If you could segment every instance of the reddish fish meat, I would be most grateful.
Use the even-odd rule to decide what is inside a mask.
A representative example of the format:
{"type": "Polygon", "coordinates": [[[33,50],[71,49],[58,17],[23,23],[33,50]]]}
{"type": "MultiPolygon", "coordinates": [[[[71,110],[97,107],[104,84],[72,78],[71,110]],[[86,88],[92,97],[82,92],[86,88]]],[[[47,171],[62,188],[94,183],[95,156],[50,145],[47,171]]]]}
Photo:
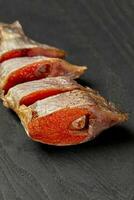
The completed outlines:
{"type": "Polygon", "coordinates": [[[42,56],[38,56],[36,57],[30,57],[16,58],[5,61],[1,64],[0,69],[0,89],[4,91],[4,94],[6,94],[10,88],[18,84],[30,81],[35,80],[41,79],[47,77],[53,77],[66,75],[67,76],[71,76],[74,78],[76,78],[83,74],[84,72],[87,68],[83,66],[71,65],[73,64],[68,63],[68,62],[58,58],[50,58],[42,56]]]}
{"type": "Polygon", "coordinates": [[[117,110],[113,104],[109,103],[102,97],[98,93],[93,90],[88,88],[89,89],[83,90],[75,89],[75,90],[63,93],[38,101],[30,106],[26,106],[22,105],[17,111],[20,118],[29,137],[36,141],[52,145],[57,145],[62,146],[79,144],[90,140],[96,137],[99,133],[108,128],[124,121],[127,119],[127,115],[122,113],[117,110]]]}
{"type": "Polygon", "coordinates": [[[5,105],[13,109],[18,115],[29,137],[38,142],[54,145],[62,146],[79,144],[90,140],[94,138],[104,130],[110,127],[127,120],[127,114],[120,112],[114,105],[107,101],[95,91],[89,88],[85,88],[76,83],[73,79],[78,77],[86,71],[86,67],[82,66],[73,65],[61,59],[65,56],[65,52],[57,48],[36,42],[27,37],[24,33],[20,23],[17,21],[12,24],[8,24],[0,23],[0,64],[1,62],[0,71],[0,92],[5,105]]]}
{"type": "Polygon", "coordinates": [[[21,24],[17,21],[11,24],[0,23],[0,62],[13,58],[18,57],[34,56],[41,55],[49,57],[53,57],[64,58],[65,54],[65,52],[64,51],[54,47],[44,44],[39,43],[32,40],[25,35],[22,28],[21,24]]]}
{"type": "Polygon", "coordinates": [[[19,107],[19,106],[24,104],[24,105],[28,106],[34,103],[38,100],[40,100],[48,97],[51,96],[68,91],[70,91],[76,89],[82,89],[84,88],[71,78],[66,76],[60,76],[56,77],[49,77],[44,79],[32,81],[20,84],[13,87],[8,91],[7,95],[3,96],[4,104],[7,107],[9,107],[16,111],[19,107]]]}

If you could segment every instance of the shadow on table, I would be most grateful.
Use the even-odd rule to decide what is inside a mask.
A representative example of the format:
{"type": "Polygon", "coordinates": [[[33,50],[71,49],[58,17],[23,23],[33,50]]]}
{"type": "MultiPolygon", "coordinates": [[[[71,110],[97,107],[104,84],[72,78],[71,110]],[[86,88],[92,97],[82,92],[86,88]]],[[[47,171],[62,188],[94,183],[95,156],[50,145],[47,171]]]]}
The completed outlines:
{"type": "Polygon", "coordinates": [[[77,82],[81,85],[85,87],[85,86],[90,87],[93,89],[94,87],[95,89],[95,85],[90,82],[88,81],[90,80],[87,81],[83,79],[79,78],[78,80],[77,78],[77,82]]]}

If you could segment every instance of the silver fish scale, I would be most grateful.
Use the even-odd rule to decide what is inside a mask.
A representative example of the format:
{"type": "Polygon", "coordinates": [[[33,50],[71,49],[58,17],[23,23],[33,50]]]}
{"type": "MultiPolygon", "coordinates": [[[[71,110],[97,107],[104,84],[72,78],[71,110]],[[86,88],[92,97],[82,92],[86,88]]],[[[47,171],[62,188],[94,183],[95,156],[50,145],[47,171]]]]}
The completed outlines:
{"type": "Polygon", "coordinates": [[[35,92],[39,91],[43,89],[43,90],[48,89],[59,89],[63,90],[64,89],[71,89],[82,88],[82,87],[69,77],[64,76],[58,77],[51,77],[39,80],[38,80],[27,82],[17,85],[10,89],[5,98],[8,100],[9,99],[15,101],[16,106],[18,104],[19,106],[19,100],[20,102],[21,98],[33,92],[35,92]]]}
{"type": "Polygon", "coordinates": [[[21,24],[17,21],[12,24],[8,24],[0,23],[0,32],[1,36],[0,53],[0,57],[2,54],[15,49],[20,49],[31,48],[38,47],[55,49],[57,48],[44,44],[42,44],[33,40],[32,40],[25,35],[22,28],[21,24]]]}
{"type": "Polygon", "coordinates": [[[90,98],[89,94],[85,91],[78,90],[74,90],[72,91],[56,95],[52,97],[49,97],[46,99],[38,101],[29,107],[36,112],[37,112],[38,116],[45,116],[61,109],[66,108],[80,107],[84,107],[88,105],[95,105],[95,103],[92,98],[90,98]]]}
{"type": "Polygon", "coordinates": [[[29,64],[31,64],[35,62],[46,60],[47,60],[51,59],[44,56],[36,56],[34,57],[26,57],[14,58],[3,62],[0,67],[0,75],[1,79],[5,77],[9,77],[7,76],[12,72],[24,67],[25,66],[29,64]]]}

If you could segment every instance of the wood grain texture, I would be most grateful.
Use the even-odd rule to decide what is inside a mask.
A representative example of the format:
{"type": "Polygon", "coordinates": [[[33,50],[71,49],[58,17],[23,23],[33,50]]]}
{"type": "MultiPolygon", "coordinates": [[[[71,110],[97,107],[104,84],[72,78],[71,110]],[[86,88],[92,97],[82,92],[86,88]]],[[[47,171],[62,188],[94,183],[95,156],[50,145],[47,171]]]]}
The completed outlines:
{"type": "Polygon", "coordinates": [[[13,0],[12,1],[4,0],[0,1],[1,15],[0,21],[11,22],[17,19],[23,24],[25,30],[32,38],[64,49],[69,52],[67,59],[74,63],[89,66],[88,72],[79,80],[80,83],[85,84],[100,91],[107,98],[129,113],[129,121],[123,125],[107,130],[95,140],[79,146],[64,148],[57,148],[33,142],[27,137],[16,115],[12,111],[5,109],[0,102],[0,200],[84,200],[134,200],[134,122],[134,86],[133,82],[134,72],[134,0],[76,0],[78,1],[71,0],[65,1],[59,0],[55,1],[51,0],[35,0],[31,1],[13,0]]]}

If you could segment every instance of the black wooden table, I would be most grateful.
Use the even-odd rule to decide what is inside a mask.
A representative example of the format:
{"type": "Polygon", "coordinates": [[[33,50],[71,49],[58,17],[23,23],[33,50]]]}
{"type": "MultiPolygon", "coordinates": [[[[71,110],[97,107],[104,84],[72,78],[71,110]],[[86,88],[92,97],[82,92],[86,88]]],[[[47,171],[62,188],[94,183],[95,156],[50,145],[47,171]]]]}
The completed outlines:
{"type": "Polygon", "coordinates": [[[0,200],[134,200],[134,114],[134,16],[134,0],[67,0],[30,0],[0,0],[0,21],[10,22],[19,19],[28,35],[35,39],[64,49],[68,52],[68,56],[67,60],[74,63],[88,66],[88,70],[86,74],[81,77],[80,82],[100,91],[100,93],[129,113],[129,121],[121,126],[112,128],[106,131],[95,140],[79,146],[62,148],[58,148],[40,144],[32,141],[27,137],[16,115],[2,106],[0,102],[0,200]]]}

